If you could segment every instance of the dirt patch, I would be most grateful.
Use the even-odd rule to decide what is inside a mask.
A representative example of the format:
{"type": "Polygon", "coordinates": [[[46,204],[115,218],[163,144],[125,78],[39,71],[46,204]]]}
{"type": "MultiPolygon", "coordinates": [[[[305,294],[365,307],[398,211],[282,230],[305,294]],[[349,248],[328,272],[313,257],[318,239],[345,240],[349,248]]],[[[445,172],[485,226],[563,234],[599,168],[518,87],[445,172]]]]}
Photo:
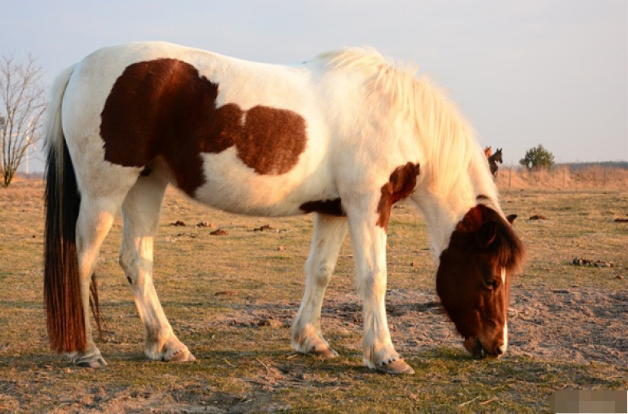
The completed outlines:
{"type": "MultiPolygon", "coordinates": [[[[505,359],[526,356],[540,361],[555,362],[559,361],[583,363],[600,362],[628,367],[628,339],[625,334],[628,330],[628,292],[624,290],[614,291],[576,288],[570,289],[523,289],[513,288],[511,304],[509,311],[509,349],[505,359]]],[[[444,313],[437,296],[433,293],[407,290],[392,290],[387,293],[387,309],[393,342],[399,352],[421,353],[442,346],[462,349],[462,339],[444,313]]],[[[216,319],[212,324],[242,327],[267,327],[271,329],[290,326],[298,308],[298,303],[271,304],[267,303],[252,304],[236,309],[216,319]]],[[[323,307],[321,323],[324,335],[362,335],[362,313],[358,295],[354,293],[339,295],[330,294],[323,307]]],[[[360,348],[361,340],[354,344],[356,350],[360,348]]]]}
{"type": "Polygon", "coordinates": [[[582,363],[593,362],[601,362],[624,366],[628,366],[628,339],[625,334],[628,330],[628,292],[575,288],[549,290],[545,289],[514,291],[511,324],[511,353],[522,354],[548,361],[558,360],[582,363]]]}
{"type": "MultiPolygon", "coordinates": [[[[253,393],[244,397],[221,393],[212,393],[210,399],[204,398],[195,398],[193,393],[183,391],[166,396],[155,393],[139,393],[124,394],[107,402],[92,412],[137,414],[152,413],[185,414],[241,414],[255,412],[271,413],[284,412],[290,409],[289,405],[273,403],[268,393],[253,393]]],[[[211,389],[203,389],[204,393],[210,393],[211,389]]]]}

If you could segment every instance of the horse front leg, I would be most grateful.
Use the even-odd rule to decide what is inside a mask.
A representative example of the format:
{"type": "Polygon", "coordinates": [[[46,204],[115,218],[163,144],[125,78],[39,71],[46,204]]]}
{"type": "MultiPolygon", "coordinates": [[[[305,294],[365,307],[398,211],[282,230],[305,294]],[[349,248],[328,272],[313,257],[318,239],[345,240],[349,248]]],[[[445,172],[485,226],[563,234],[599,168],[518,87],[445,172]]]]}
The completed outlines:
{"type": "Polygon", "coordinates": [[[381,212],[378,214],[377,200],[364,201],[353,207],[348,206],[347,211],[355,258],[357,286],[363,302],[364,325],[363,356],[365,365],[372,369],[391,374],[411,374],[415,371],[404,361],[394,348],[389,331],[386,313],[385,299],[387,284],[386,246],[387,240],[386,230],[388,218],[387,214],[383,224],[381,212]]]}
{"type": "Polygon", "coordinates": [[[149,359],[167,361],[194,361],[195,357],[190,352],[188,348],[176,337],[159,301],[153,282],[153,253],[154,237],[157,232],[162,202],[167,182],[157,176],[141,177],[128,194],[122,206],[122,212],[124,227],[122,245],[120,253],[120,264],[124,271],[130,284],[139,315],[144,325],[145,341],[145,354],[149,359]]]}
{"type": "Polygon", "coordinates": [[[306,278],[305,291],[298,314],[292,326],[292,346],[297,352],[316,355],[326,358],[332,358],[338,355],[322,336],[320,324],[321,309],[325,291],[334,271],[340,249],[348,230],[347,219],[320,214],[315,217],[314,232],[310,252],[305,266],[306,278]]]}

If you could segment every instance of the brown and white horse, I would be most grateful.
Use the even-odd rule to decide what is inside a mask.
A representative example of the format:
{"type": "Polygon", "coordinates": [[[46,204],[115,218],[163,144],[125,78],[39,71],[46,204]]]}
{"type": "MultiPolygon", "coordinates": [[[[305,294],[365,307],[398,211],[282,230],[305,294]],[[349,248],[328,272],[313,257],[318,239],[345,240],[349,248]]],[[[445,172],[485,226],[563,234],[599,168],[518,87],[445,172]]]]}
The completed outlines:
{"type": "Polygon", "coordinates": [[[439,263],[436,287],[447,312],[464,338],[465,347],[475,356],[504,354],[507,346],[507,310],[511,275],[518,270],[525,250],[499,207],[497,191],[483,155],[466,121],[430,81],[396,66],[371,49],[349,49],[327,54],[293,67],[248,62],[204,51],[163,43],[139,43],[98,50],[61,74],[54,83],[46,129],[48,157],[46,199],[45,298],[49,339],[52,350],[70,354],[77,365],[96,367],[106,365],[93,339],[88,313],[91,304],[98,311],[97,291],[91,279],[99,250],[119,210],[125,227],[119,259],[130,285],[145,331],[145,354],[153,360],[194,361],[192,353],[176,336],[161,307],[153,283],[153,246],[166,186],[172,184],[202,203],[234,213],[265,216],[281,216],[316,213],[314,233],[306,268],[305,294],[292,328],[292,345],[298,352],[331,357],[337,355],[321,334],[320,318],[323,295],[334,270],[341,243],[348,232],[354,247],[357,285],[363,302],[364,322],[363,357],[368,367],[391,373],[413,373],[393,347],[385,311],[387,230],[392,204],[407,197],[425,216],[439,263]]]}

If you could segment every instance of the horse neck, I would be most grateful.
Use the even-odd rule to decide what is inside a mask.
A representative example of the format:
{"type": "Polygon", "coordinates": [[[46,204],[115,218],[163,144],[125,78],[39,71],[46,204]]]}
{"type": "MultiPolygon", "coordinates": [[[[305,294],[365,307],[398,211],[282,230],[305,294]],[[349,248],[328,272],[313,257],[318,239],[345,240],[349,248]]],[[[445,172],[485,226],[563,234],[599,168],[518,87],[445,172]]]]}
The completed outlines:
{"type": "Polygon", "coordinates": [[[502,214],[497,201],[497,190],[488,166],[483,150],[476,141],[472,127],[445,96],[428,81],[418,81],[414,92],[417,100],[415,115],[416,125],[416,144],[421,155],[420,164],[421,171],[415,192],[412,199],[425,216],[431,236],[433,248],[437,256],[448,246],[451,233],[467,212],[479,202],[478,196],[482,195],[481,202],[487,204],[502,214]]]}
{"type": "MultiPolygon", "coordinates": [[[[417,206],[426,220],[431,239],[432,248],[437,258],[441,253],[449,244],[450,237],[456,226],[470,209],[479,204],[485,204],[493,209],[503,216],[498,200],[497,188],[486,166],[486,160],[482,158],[483,154],[479,152],[476,154],[472,154],[467,168],[447,190],[443,191],[433,185],[431,178],[425,174],[417,185],[416,190],[411,197],[412,202],[417,206]]],[[[421,166],[423,175],[423,164],[421,166]]]]}

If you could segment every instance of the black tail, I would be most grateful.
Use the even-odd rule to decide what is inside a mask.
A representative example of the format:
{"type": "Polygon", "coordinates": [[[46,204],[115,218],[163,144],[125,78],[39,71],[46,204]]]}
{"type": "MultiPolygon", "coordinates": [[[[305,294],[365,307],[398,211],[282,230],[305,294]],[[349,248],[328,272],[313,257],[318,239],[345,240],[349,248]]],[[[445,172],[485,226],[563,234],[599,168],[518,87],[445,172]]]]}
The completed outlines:
{"type": "Polygon", "coordinates": [[[81,199],[67,146],[64,141],[62,145],[48,144],[45,201],[46,210],[45,241],[44,295],[48,334],[51,348],[59,353],[80,351],[85,349],[87,344],[84,311],[81,296],[81,290],[76,243],[76,227],[81,199]],[[58,155],[60,149],[63,153],[58,155]]]}

